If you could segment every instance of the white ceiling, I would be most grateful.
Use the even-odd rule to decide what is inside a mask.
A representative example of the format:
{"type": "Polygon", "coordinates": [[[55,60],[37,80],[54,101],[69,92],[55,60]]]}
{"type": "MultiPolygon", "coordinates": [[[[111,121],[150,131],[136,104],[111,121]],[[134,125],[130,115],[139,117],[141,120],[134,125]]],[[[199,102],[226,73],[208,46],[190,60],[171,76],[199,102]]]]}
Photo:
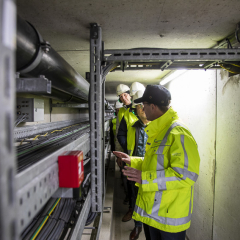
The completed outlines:
{"type": "MultiPolygon", "coordinates": [[[[105,44],[105,49],[125,49],[145,47],[162,48],[210,48],[229,35],[234,32],[237,23],[240,22],[240,0],[234,0],[163,0],[91,0],[17,0],[18,13],[20,16],[34,25],[41,34],[62,57],[77,71],[85,78],[85,72],[89,72],[89,37],[90,33],[89,29],[90,23],[96,22],[102,27],[103,37],[105,44]]],[[[135,71],[115,72],[111,73],[107,76],[106,89],[107,94],[114,93],[117,84],[124,82],[129,85],[134,81],[146,83],[157,83],[169,71],[151,70],[147,71],[135,71]]]]}

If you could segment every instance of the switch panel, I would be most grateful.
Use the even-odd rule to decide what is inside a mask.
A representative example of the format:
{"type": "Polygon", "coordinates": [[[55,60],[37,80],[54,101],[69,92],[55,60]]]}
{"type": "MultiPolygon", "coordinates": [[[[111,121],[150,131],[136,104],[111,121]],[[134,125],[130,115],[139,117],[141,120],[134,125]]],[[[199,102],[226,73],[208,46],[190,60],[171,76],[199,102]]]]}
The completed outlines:
{"type": "Polygon", "coordinates": [[[44,100],[40,99],[32,98],[17,98],[17,105],[16,103],[17,109],[17,118],[21,116],[25,116],[25,119],[21,122],[30,122],[43,121],[44,119],[44,100]]]}

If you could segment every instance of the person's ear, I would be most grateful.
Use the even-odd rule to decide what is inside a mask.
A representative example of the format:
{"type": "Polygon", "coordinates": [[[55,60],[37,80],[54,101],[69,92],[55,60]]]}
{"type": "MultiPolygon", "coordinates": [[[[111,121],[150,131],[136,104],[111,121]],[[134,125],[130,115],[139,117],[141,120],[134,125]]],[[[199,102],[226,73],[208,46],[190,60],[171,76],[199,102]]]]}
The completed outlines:
{"type": "Polygon", "coordinates": [[[150,105],[152,110],[156,110],[155,109],[156,106],[153,104],[150,105]]]}

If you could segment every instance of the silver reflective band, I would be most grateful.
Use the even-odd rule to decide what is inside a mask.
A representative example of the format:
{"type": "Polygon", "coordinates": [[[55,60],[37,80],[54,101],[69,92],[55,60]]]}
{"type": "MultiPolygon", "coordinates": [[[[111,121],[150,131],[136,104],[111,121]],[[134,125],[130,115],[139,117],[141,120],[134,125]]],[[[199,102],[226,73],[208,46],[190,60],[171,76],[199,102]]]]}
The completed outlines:
{"type": "Polygon", "coordinates": [[[184,168],[186,168],[187,170],[188,166],[188,156],[185,149],[184,142],[184,137],[186,136],[182,135],[181,136],[181,141],[182,147],[184,151],[184,168]]]}
{"type": "MultiPolygon", "coordinates": [[[[149,215],[142,209],[136,205],[134,211],[140,215],[140,216],[150,218],[162,224],[176,226],[182,225],[188,223],[191,219],[191,212],[187,217],[179,218],[170,218],[158,216],[157,212],[154,214],[149,215]]],[[[158,209],[152,208],[155,210],[159,210],[159,206],[158,209]]]]}
{"type": "Polygon", "coordinates": [[[191,219],[192,198],[193,187],[192,185],[191,190],[191,195],[189,205],[189,212],[187,217],[179,218],[170,218],[158,216],[159,208],[160,208],[160,204],[159,199],[161,202],[162,195],[162,191],[156,192],[155,199],[155,203],[152,209],[152,213],[151,214],[147,214],[142,208],[140,208],[136,203],[134,211],[140,215],[140,216],[150,218],[162,224],[176,226],[182,225],[188,223],[191,219]]]}
{"type": "Polygon", "coordinates": [[[131,150],[127,150],[129,156],[131,154],[131,150]]]}
{"type": "Polygon", "coordinates": [[[158,189],[159,191],[163,190],[167,190],[166,183],[166,182],[173,181],[181,181],[182,179],[178,177],[175,176],[171,177],[165,177],[165,171],[158,171],[157,173],[157,177],[153,182],[153,183],[157,183],[158,185],[158,189]]]}
{"type": "Polygon", "coordinates": [[[148,184],[150,183],[146,180],[142,180],[142,184],[148,184]]]}
{"type": "MultiPolygon", "coordinates": [[[[177,122],[176,122],[172,124],[167,131],[157,151],[156,150],[157,158],[157,179],[153,181],[153,182],[158,184],[158,188],[161,192],[161,190],[167,190],[166,186],[166,182],[169,181],[179,181],[183,179],[181,179],[177,177],[171,177],[167,178],[165,177],[164,164],[164,158],[163,151],[167,141],[168,137],[170,133],[173,128],[179,126],[183,127],[185,126],[177,122]]],[[[159,209],[161,202],[161,196],[159,199],[159,195],[157,191],[155,197],[155,199],[158,201],[154,201],[153,207],[152,209],[152,213],[154,213],[154,211],[153,210],[158,208],[159,209]]],[[[156,214],[153,216],[158,216],[158,214],[156,214]]],[[[164,220],[165,222],[165,217],[164,220]]]]}
{"type": "Polygon", "coordinates": [[[172,124],[167,131],[157,151],[156,150],[157,158],[157,171],[165,169],[164,168],[164,158],[163,151],[165,147],[168,137],[172,129],[177,126],[181,126],[184,127],[183,125],[177,122],[176,122],[172,124]]]}
{"type": "Polygon", "coordinates": [[[178,173],[183,175],[182,179],[185,180],[187,178],[191,179],[192,181],[196,182],[197,178],[198,178],[198,174],[195,173],[187,170],[185,169],[180,168],[176,167],[171,168],[178,173]]]}

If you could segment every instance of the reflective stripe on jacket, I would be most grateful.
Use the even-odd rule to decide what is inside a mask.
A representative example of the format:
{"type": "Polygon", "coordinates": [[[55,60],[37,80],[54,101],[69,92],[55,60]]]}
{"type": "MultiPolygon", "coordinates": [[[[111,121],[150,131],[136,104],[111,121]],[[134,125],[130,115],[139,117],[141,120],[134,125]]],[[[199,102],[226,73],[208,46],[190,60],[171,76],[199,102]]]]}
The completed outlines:
{"type": "Polygon", "coordinates": [[[137,198],[133,216],[134,219],[161,230],[168,232],[178,232],[186,230],[190,227],[191,217],[193,206],[193,186],[198,177],[200,160],[196,142],[188,129],[181,123],[176,113],[171,107],[166,113],[157,119],[151,122],[145,130],[148,135],[148,140],[146,146],[145,158],[131,157],[131,167],[138,169],[142,171],[142,183],[139,187],[139,193],[137,198]]]}

